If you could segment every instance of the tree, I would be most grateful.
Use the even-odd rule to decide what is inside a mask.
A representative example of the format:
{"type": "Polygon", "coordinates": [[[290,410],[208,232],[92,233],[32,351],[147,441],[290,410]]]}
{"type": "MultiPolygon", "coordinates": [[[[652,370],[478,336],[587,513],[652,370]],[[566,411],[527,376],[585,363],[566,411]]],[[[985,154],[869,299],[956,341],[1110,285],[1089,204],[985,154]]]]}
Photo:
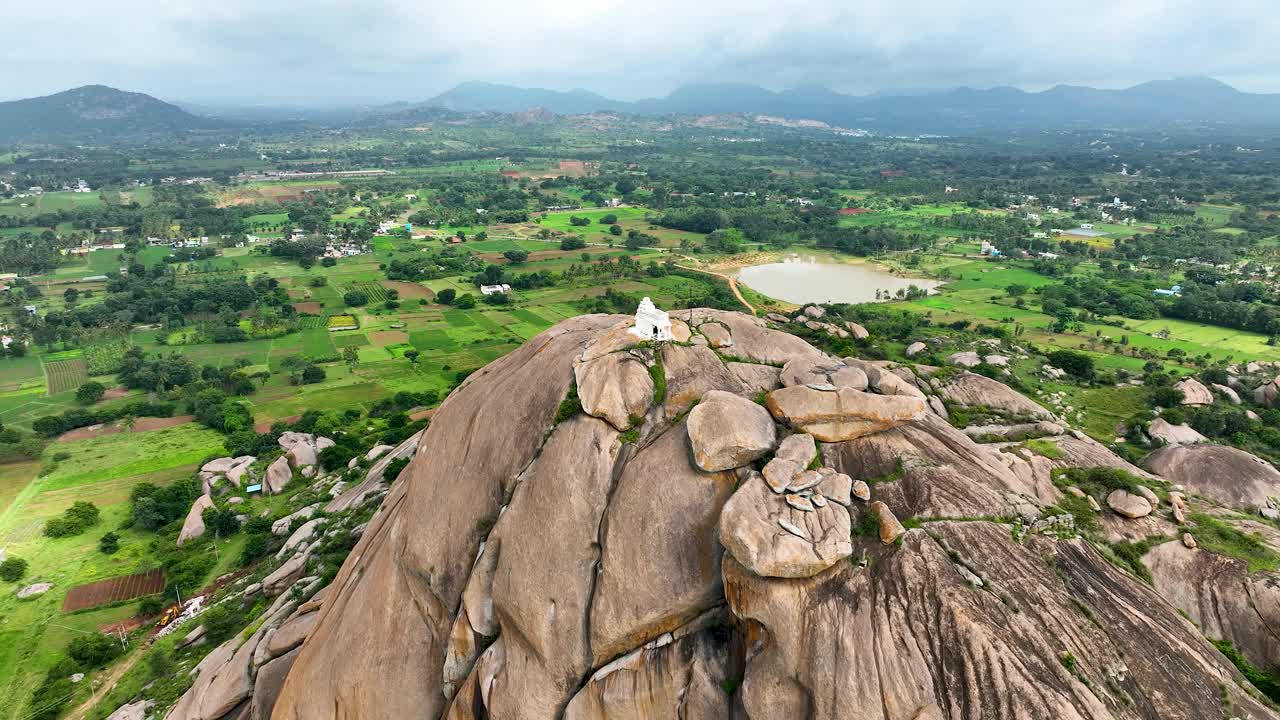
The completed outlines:
{"type": "Polygon", "coordinates": [[[344,294],[343,299],[346,306],[353,307],[363,306],[367,304],[369,299],[367,293],[361,290],[351,290],[344,294]]]}
{"type": "Polygon", "coordinates": [[[415,349],[409,349],[404,352],[405,359],[408,359],[411,364],[416,364],[417,361],[420,355],[419,351],[415,349]]]}
{"type": "Polygon", "coordinates": [[[302,372],[300,376],[301,380],[301,384],[316,384],[324,381],[326,377],[325,369],[313,364],[309,364],[302,372]]]}
{"type": "Polygon", "coordinates": [[[632,180],[628,178],[621,178],[615,184],[615,188],[617,192],[623,195],[629,194],[635,191],[636,187],[636,183],[632,180]]]}
{"type": "Polygon", "coordinates": [[[76,398],[79,403],[83,405],[91,405],[97,403],[104,396],[106,389],[105,385],[100,382],[94,381],[90,381],[81,385],[76,392],[76,398]]]}
{"type": "Polygon", "coordinates": [[[618,223],[618,218],[616,214],[610,213],[599,218],[598,221],[599,224],[608,225],[612,225],[618,223]]]}
{"type": "Polygon", "coordinates": [[[585,241],[582,237],[575,235],[571,235],[562,239],[560,243],[560,249],[563,251],[568,251],[582,249],[586,247],[585,241]]]}
{"type": "Polygon", "coordinates": [[[476,300],[473,294],[465,293],[463,295],[457,296],[453,303],[454,307],[461,309],[470,309],[476,307],[476,300]]]}
{"type": "Polygon", "coordinates": [[[337,263],[337,259],[332,257],[324,257],[321,261],[322,266],[327,267],[334,267],[337,263]]]}
{"type": "Polygon", "coordinates": [[[355,347],[351,346],[343,348],[342,355],[344,363],[352,370],[359,364],[359,354],[355,347]]]}
{"type": "Polygon", "coordinates": [[[620,236],[623,234],[623,230],[621,226],[617,224],[612,224],[609,228],[609,233],[614,236],[620,236]]]}
{"type": "Polygon", "coordinates": [[[8,582],[15,582],[23,577],[28,567],[28,563],[23,559],[16,557],[9,557],[0,563],[0,578],[8,582]]]}
{"type": "Polygon", "coordinates": [[[504,251],[503,255],[507,260],[513,264],[520,264],[527,261],[529,254],[527,251],[516,249],[504,251]]]}
{"type": "Polygon", "coordinates": [[[1009,297],[1021,297],[1030,289],[1025,285],[1015,283],[1005,287],[1006,292],[1009,297]]]}
{"type": "Polygon", "coordinates": [[[1079,379],[1088,380],[1093,378],[1095,371],[1093,358],[1084,353],[1068,350],[1057,350],[1046,355],[1052,365],[1079,379]]]}
{"type": "Polygon", "coordinates": [[[100,538],[99,547],[101,552],[108,555],[116,553],[119,548],[119,536],[114,532],[108,532],[100,538]]]}
{"type": "Polygon", "coordinates": [[[226,537],[238,531],[240,526],[234,510],[227,508],[208,507],[203,510],[202,519],[207,530],[213,532],[216,537],[226,537]]]}
{"type": "Polygon", "coordinates": [[[446,288],[441,290],[436,294],[436,298],[440,303],[448,305],[453,303],[457,293],[453,288],[446,288]]]}

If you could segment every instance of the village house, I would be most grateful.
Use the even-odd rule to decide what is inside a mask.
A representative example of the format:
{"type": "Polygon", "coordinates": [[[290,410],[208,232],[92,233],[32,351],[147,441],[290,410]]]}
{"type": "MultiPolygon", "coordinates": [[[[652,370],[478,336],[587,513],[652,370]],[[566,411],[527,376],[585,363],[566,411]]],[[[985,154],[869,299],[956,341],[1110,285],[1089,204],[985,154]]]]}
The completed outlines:
{"type": "Polygon", "coordinates": [[[507,294],[511,292],[511,287],[507,284],[501,284],[497,285],[481,285],[480,290],[484,295],[507,294]]]}

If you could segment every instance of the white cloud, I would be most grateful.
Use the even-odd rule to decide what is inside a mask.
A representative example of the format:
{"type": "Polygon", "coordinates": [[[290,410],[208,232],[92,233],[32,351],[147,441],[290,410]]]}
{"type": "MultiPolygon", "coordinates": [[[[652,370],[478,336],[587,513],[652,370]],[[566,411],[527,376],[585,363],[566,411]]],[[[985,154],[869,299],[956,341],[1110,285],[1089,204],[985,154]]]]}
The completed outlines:
{"type": "Polygon", "coordinates": [[[1061,82],[1113,86],[1180,75],[1207,74],[1257,90],[1280,91],[1280,21],[1270,1],[1240,0],[1211,4],[1196,0],[1077,2],[990,0],[981,4],[931,0],[793,0],[645,0],[641,2],[564,0],[438,2],[314,0],[281,3],[241,0],[200,3],[141,0],[63,0],[55,5],[23,3],[5,10],[7,31],[0,47],[0,92],[14,98],[98,82],[175,99],[227,98],[271,102],[323,103],[425,98],[467,79],[564,88],[582,86],[625,99],[664,93],[676,84],[701,81],[742,81],[778,87],[817,83],[856,93],[880,88],[1012,85],[1036,89],[1061,82]]]}

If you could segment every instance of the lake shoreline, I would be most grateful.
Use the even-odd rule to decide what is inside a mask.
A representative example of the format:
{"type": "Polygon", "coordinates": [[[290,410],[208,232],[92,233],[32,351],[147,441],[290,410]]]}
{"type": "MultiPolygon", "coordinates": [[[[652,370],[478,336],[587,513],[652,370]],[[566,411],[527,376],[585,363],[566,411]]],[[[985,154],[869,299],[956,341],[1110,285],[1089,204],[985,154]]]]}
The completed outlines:
{"type": "Polygon", "coordinates": [[[944,284],[936,279],[913,276],[870,258],[853,258],[823,251],[792,251],[788,250],[740,255],[715,264],[716,271],[734,277],[739,284],[755,293],[789,305],[801,305],[813,303],[846,303],[855,304],[892,301],[899,298],[896,294],[914,285],[932,293],[944,284]]]}

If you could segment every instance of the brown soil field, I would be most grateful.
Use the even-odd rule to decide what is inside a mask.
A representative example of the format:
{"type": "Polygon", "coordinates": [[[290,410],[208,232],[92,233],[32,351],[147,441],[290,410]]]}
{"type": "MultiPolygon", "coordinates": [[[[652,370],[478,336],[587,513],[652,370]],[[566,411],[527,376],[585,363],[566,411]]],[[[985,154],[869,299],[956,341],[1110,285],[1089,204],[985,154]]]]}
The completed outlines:
{"type": "Polygon", "coordinates": [[[108,388],[103,395],[103,399],[106,400],[116,399],[124,397],[128,395],[128,388],[119,385],[118,387],[108,388]]]}
{"type": "Polygon", "coordinates": [[[111,424],[99,424],[80,428],[66,432],[58,436],[56,442],[63,442],[79,440],[115,434],[121,433],[125,430],[117,424],[113,423],[111,424]]]}
{"type": "Polygon", "coordinates": [[[299,313],[315,315],[320,315],[323,311],[323,307],[321,303],[314,301],[309,301],[305,302],[292,303],[293,308],[299,313]]]}
{"type": "Polygon", "coordinates": [[[152,430],[156,430],[184,424],[192,421],[194,417],[190,415],[183,415],[167,418],[153,418],[149,417],[137,418],[134,422],[132,428],[132,432],[140,432],[152,430]]]}
{"type": "Polygon", "coordinates": [[[255,432],[262,433],[270,431],[271,427],[274,422],[283,422],[287,424],[291,424],[299,420],[301,418],[300,414],[276,420],[268,420],[259,422],[254,425],[255,432]]]}
{"type": "Polygon", "coordinates": [[[401,331],[376,331],[368,333],[371,343],[376,346],[382,347],[395,344],[403,344],[408,342],[408,333],[401,331]]]}
{"type": "Polygon", "coordinates": [[[397,281],[385,281],[380,284],[387,289],[394,289],[398,291],[401,299],[407,299],[434,298],[434,293],[428,288],[415,282],[397,281]]]}
{"type": "Polygon", "coordinates": [[[66,595],[62,609],[64,613],[105,604],[127,600],[157,593],[164,589],[164,576],[162,570],[157,569],[146,572],[112,578],[71,588],[66,595]]]}

